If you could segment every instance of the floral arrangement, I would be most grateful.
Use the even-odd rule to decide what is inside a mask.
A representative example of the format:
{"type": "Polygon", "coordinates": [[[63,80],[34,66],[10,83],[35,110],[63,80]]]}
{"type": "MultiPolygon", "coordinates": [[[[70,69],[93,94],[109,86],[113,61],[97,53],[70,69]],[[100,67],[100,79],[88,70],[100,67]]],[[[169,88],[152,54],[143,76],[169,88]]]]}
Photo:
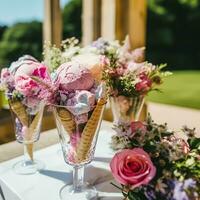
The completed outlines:
{"type": "Polygon", "coordinates": [[[127,37],[124,42],[124,45],[120,45],[118,41],[106,41],[101,38],[93,42],[91,46],[91,51],[97,54],[104,55],[104,60],[105,66],[103,72],[103,80],[106,82],[109,94],[112,96],[118,96],[122,95],[128,97],[136,97],[140,95],[144,95],[148,93],[148,92],[152,90],[156,90],[156,86],[161,84],[163,81],[163,77],[167,76],[171,74],[170,72],[161,72],[161,70],[167,65],[163,64],[159,66],[156,66],[146,61],[144,63],[144,52],[145,48],[143,47],[136,49],[132,51],[130,49],[129,38],[127,37]]]}
{"type": "Polygon", "coordinates": [[[45,42],[44,47],[43,55],[44,57],[44,61],[45,65],[49,67],[50,72],[54,72],[60,65],[66,62],[71,60],[72,57],[78,54],[79,54],[80,49],[79,42],[76,38],[72,37],[62,41],[60,48],[57,47],[48,42],[45,42]]]}
{"type": "Polygon", "coordinates": [[[58,48],[49,44],[46,44],[44,49],[45,64],[50,67],[50,71],[54,71],[59,65],[67,61],[78,60],[84,63],[87,62],[94,62],[99,63],[101,61],[103,73],[101,79],[105,81],[107,86],[108,92],[111,96],[118,96],[122,95],[128,97],[136,97],[140,95],[144,95],[153,90],[157,90],[156,86],[160,85],[163,81],[163,78],[171,74],[170,72],[164,72],[160,71],[167,65],[162,63],[160,66],[156,66],[144,60],[144,47],[138,48],[132,51],[130,49],[129,39],[128,36],[125,40],[123,45],[120,45],[119,41],[107,41],[102,38],[100,38],[89,45],[81,48],[77,39],[73,38],[68,39],[62,42],[61,49],[58,48]]]}
{"type": "Polygon", "coordinates": [[[135,121],[130,123],[120,123],[114,127],[117,133],[117,134],[112,137],[111,147],[115,150],[119,150],[113,158],[110,164],[111,170],[114,177],[121,185],[121,186],[114,185],[120,189],[126,199],[133,200],[156,200],[160,199],[173,200],[198,200],[200,197],[200,138],[195,137],[195,129],[190,129],[186,127],[183,127],[182,132],[183,136],[188,138],[186,140],[176,137],[174,131],[169,131],[167,124],[160,125],[153,122],[150,116],[149,116],[146,122],[135,121]]]}

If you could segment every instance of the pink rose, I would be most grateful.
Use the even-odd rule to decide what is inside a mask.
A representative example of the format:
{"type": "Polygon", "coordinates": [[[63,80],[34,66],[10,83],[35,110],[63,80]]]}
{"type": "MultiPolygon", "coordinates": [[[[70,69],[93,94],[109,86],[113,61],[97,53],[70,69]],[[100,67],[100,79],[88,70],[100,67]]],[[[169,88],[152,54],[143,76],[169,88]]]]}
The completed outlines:
{"type": "Polygon", "coordinates": [[[135,122],[131,122],[131,126],[130,124],[132,133],[136,133],[138,131],[142,132],[140,133],[145,133],[147,130],[145,125],[140,121],[133,121],[135,122]]]}
{"type": "Polygon", "coordinates": [[[150,90],[152,83],[152,82],[149,78],[145,73],[141,73],[139,76],[140,80],[140,82],[136,84],[135,89],[136,87],[136,91],[143,92],[148,92],[148,90],[150,90]]]}
{"type": "Polygon", "coordinates": [[[190,150],[189,144],[183,139],[181,138],[171,137],[170,140],[171,141],[173,146],[177,146],[180,151],[181,149],[181,152],[185,153],[183,154],[188,154],[190,150]]]}
{"type": "Polygon", "coordinates": [[[151,160],[149,156],[143,149],[139,148],[135,148],[133,149],[126,149],[120,152],[116,153],[112,160],[111,159],[110,167],[113,175],[116,180],[121,184],[126,185],[130,185],[132,190],[133,189],[142,185],[147,185],[154,177],[156,173],[156,169],[151,160]]]}

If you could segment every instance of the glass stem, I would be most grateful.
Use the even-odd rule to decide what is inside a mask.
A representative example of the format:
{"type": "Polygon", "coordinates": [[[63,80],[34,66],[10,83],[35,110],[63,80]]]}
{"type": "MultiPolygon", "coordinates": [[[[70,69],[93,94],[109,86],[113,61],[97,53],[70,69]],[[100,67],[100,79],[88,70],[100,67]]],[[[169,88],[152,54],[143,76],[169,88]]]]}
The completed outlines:
{"type": "Polygon", "coordinates": [[[33,162],[33,143],[28,143],[30,144],[24,144],[24,158],[25,162],[33,162]]]}
{"type": "Polygon", "coordinates": [[[73,188],[74,192],[81,192],[83,184],[84,176],[84,166],[75,166],[73,169],[73,188]]]}

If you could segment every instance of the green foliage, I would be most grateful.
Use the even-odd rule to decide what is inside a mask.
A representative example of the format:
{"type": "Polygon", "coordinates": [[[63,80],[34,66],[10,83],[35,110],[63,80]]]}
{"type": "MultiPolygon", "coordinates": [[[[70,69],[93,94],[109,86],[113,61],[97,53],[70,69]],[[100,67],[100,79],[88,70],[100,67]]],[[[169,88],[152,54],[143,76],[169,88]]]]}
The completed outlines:
{"type": "MultiPolygon", "coordinates": [[[[126,149],[142,148],[147,152],[156,168],[156,174],[152,181],[150,181],[147,185],[143,185],[139,187],[131,187],[135,185],[128,184],[122,185],[122,192],[124,196],[131,200],[160,199],[172,199],[174,193],[176,193],[176,183],[183,184],[188,180],[196,183],[192,186],[187,186],[179,191],[185,191],[190,199],[196,199],[192,198],[197,194],[197,199],[199,199],[200,189],[200,139],[195,136],[196,134],[195,129],[191,129],[186,126],[182,127],[183,135],[188,136],[188,144],[184,139],[176,138],[174,131],[169,132],[167,124],[156,124],[149,115],[146,121],[139,125],[147,128],[132,130],[131,127],[135,122],[128,124],[122,122],[115,126],[117,133],[116,135],[112,136],[112,141],[111,146],[113,150],[126,149]]],[[[127,165],[120,165],[120,169],[126,168],[127,165]]]]}
{"type": "Polygon", "coordinates": [[[200,0],[149,0],[148,3],[147,43],[147,60],[153,63],[167,62],[170,70],[181,69],[200,69],[200,62],[199,58],[200,54],[200,26],[198,26],[200,19],[200,0]]]}
{"type": "Polygon", "coordinates": [[[66,4],[63,10],[62,16],[63,18],[63,36],[64,40],[66,38],[75,37],[79,39],[80,41],[81,37],[81,22],[82,4],[82,0],[70,0],[69,3],[66,4]]]}
{"type": "Polygon", "coordinates": [[[0,41],[2,38],[3,34],[7,28],[7,26],[1,26],[0,24],[0,41]]]}
{"type": "MultiPolygon", "coordinates": [[[[198,180],[198,184],[200,185],[200,162],[199,158],[200,150],[196,150],[198,149],[191,151],[185,159],[179,160],[175,163],[175,166],[176,170],[174,172],[175,176],[181,180],[185,179],[186,178],[196,178],[194,179],[198,180]]],[[[200,188],[199,189],[200,191],[200,188]]]]}
{"type": "Polygon", "coordinates": [[[38,59],[41,59],[42,47],[42,25],[41,23],[36,21],[31,21],[33,22],[22,23],[18,23],[7,29],[4,33],[0,42],[0,66],[8,66],[12,61],[16,60],[21,56],[25,54],[30,54],[38,59]]]}

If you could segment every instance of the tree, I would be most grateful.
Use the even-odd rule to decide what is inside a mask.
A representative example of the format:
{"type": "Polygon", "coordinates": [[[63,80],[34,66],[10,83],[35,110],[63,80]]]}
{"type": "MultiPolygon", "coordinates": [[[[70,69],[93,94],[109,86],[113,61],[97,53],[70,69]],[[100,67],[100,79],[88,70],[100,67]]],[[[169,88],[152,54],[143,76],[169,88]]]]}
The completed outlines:
{"type": "Polygon", "coordinates": [[[65,6],[62,13],[63,23],[63,39],[65,39],[71,37],[75,37],[79,39],[80,41],[81,37],[81,23],[82,5],[82,0],[70,0],[65,6]]]}
{"type": "Polygon", "coordinates": [[[7,28],[7,26],[0,26],[0,41],[2,38],[3,34],[7,28]]]}
{"type": "Polygon", "coordinates": [[[3,34],[2,39],[0,42],[0,66],[2,67],[9,66],[11,62],[16,60],[21,56],[25,54],[30,54],[38,59],[41,59],[42,55],[42,26],[41,22],[35,21],[30,22],[18,23],[7,29],[6,30],[3,34]]]}
{"type": "Polygon", "coordinates": [[[154,63],[166,62],[171,69],[200,69],[200,58],[199,60],[200,52],[200,28],[199,24],[200,18],[200,0],[149,0],[148,4],[148,8],[147,45],[147,59],[154,63]]]}

